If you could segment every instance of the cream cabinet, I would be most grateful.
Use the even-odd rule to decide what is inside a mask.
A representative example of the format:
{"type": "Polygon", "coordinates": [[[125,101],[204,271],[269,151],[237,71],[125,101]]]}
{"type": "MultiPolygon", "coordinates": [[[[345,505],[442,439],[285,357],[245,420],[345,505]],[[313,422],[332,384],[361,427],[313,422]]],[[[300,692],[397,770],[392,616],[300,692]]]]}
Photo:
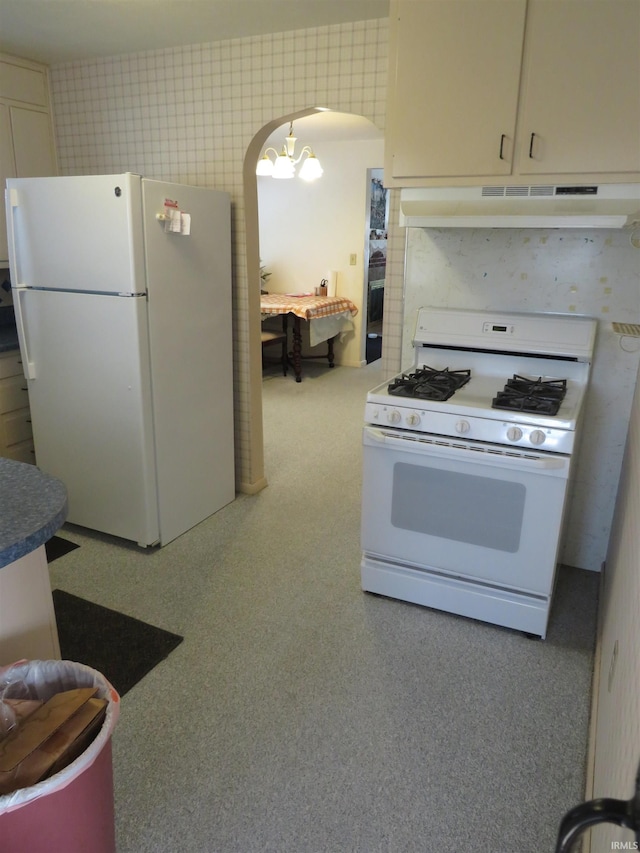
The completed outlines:
{"type": "Polygon", "coordinates": [[[4,353],[0,353],[0,455],[19,461],[35,463],[35,458],[30,416],[27,382],[24,376],[20,354],[17,349],[4,353]]]}
{"type": "Polygon", "coordinates": [[[640,181],[640,99],[637,92],[640,75],[640,1],[634,0],[427,0],[392,0],[387,125],[385,140],[385,183],[390,186],[471,185],[511,182],[640,181]]]}
{"type": "Polygon", "coordinates": [[[456,176],[477,177],[489,174],[509,175],[511,168],[526,6],[526,0],[472,0],[419,0],[402,0],[391,4],[391,50],[385,146],[385,184],[390,178],[400,179],[430,176],[452,177],[456,176]]]}
{"type": "MultiPolygon", "coordinates": [[[[26,60],[0,54],[0,179],[3,189],[7,177],[30,177],[55,175],[57,171],[49,94],[48,72],[46,67],[26,60]]],[[[8,267],[8,254],[4,203],[0,215],[0,267],[8,267]]]]}
{"type": "Polygon", "coordinates": [[[590,174],[597,178],[608,173],[619,173],[620,179],[640,178],[640,4],[637,0],[554,0],[530,0],[527,18],[520,115],[518,119],[519,141],[515,170],[522,175],[556,174],[563,176],[590,174]]]}

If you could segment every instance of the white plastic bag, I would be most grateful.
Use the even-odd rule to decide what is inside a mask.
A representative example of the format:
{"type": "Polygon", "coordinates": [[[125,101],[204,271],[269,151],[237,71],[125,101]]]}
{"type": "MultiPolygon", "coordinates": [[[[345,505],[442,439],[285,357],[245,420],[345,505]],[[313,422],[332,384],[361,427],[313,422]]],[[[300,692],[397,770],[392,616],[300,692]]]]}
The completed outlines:
{"type": "Polygon", "coordinates": [[[94,763],[111,736],[119,715],[120,697],[106,678],[97,671],[83,664],[69,661],[48,660],[20,662],[0,670],[0,720],[4,721],[5,731],[11,728],[12,721],[3,699],[35,699],[46,701],[58,692],[85,687],[98,687],[96,697],[108,701],[105,718],[99,733],[86,750],[65,768],[43,781],[0,797],[0,816],[48,794],[66,787],[94,763]]]}

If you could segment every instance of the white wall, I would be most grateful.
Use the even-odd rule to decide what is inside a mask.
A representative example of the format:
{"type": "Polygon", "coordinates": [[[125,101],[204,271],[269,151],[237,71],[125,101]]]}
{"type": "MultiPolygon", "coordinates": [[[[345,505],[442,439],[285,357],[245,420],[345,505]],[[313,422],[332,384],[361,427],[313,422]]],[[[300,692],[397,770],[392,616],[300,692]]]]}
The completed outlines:
{"type": "MultiPolygon", "coordinates": [[[[365,244],[367,169],[380,167],[383,160],[383,140],[315,143],[313,139],[299,138],[297,145],[298,151],[303,144],[311,144],[324,170],[323,176],[311,184],[297,178],[282,181],[267,177],[258,178],[260,238],[260,255],[271,275],[265,288],[271,292],[280,293],[313,291],[330,270],[338,271],[337,293],[350,299],[358,308],[358,314],[354,319],[355,330],[345,334],[343,340],[335,343],[336,363],[351,366],[362,366],[362,339],[364,279],[363,255],[365,244]],[[349,265],[349,254],[357,254],[357,265],[349,265]]],[[[282,138],[286,136],[288,128],[282,127],[282,138]]]]}
{"type": "Polygon", "coordinates": [[[640,339],[621,339],[612,329],[611,320],[640,323],[640,251],[632,245],[627,231],[593,230],[411,229],[407,231],[403,365],[412,361],[411,339],[416,308],[424,305],[585,314],[599,319],[595,356],[584,421],[583,436],[569,510],[563,562],[577,567],[599,571],[605,558],[640,353],[640,339]]]}
{"type": "MultiPolygon", "coordinates": [[[[588,798],[611,797],[626,800],[632,796],[640,754],[640,626],[638,618],[640,606],[640,385],[639,379],[632,414],[606,567],[604,593],[601,607],[600,668],[598,698],[595,716],[597,723],[596,729],[593,791],[587,792],[588,798]]],[[[612,850],[612,840],[632,842],[632,833],[607,824],[593,830],[591,851],[612,850]]]]}

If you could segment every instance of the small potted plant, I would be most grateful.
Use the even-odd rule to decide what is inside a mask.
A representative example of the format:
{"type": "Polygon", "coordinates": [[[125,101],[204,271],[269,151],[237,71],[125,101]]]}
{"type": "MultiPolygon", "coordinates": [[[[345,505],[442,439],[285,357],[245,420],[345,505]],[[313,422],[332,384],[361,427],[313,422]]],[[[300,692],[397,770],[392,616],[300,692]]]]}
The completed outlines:
{"type": "Polygon", "coordinates": [[[265,286],[272,272],[267,271],[265,265],[261,262],[260,268],[261,290],[261,294],[265,294],[269,292],[265,290],[265,286]]]}

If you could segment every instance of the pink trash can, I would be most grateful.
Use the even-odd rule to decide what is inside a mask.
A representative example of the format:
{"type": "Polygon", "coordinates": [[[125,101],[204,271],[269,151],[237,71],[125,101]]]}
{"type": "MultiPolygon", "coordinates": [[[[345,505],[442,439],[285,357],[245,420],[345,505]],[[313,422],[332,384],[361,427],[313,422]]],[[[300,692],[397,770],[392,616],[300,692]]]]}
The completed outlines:
{"type": "Polygon", "coordinates": [[[46,701],[57,692],[83,687],[98,687],[96,697],[108,700],[104,722],[97,736],[82,754],[60,772],[37,784],[0,797],[0,842],[3,853],[88,853],[116,853],[111,738],[119,713],[120,698],[114,688],[99,672],[79,663],[53,660],[21,662],[0,671],[0,727],[2,723],[2,698],[38,699],[46,701]]]}

